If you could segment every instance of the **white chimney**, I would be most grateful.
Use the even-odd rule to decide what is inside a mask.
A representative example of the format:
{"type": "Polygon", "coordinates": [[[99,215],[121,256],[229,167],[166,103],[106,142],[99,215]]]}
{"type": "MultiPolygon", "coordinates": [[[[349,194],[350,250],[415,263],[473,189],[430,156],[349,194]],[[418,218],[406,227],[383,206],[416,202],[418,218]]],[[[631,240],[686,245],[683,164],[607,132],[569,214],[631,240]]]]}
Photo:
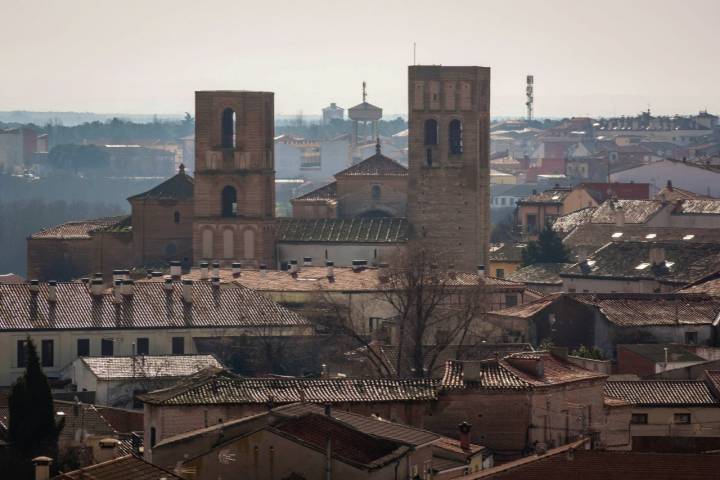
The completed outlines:
{"type": "Polygon", "coordinates": [[[625,215],[623,207],[618,205],[616,208],[615,212],[616,226],[621,227],[623,227],[625,223],[625,215]]]}
{"type": "Polygon", "coordinates": [[[122,270],[122,279],[125,280],[129,280],[130,278],[130,270],[126,269],[122,270]]]}
{"type": "Polygon", "coordinates": [[[163,287],[166,292],[171,292],[173,289],[173,283],[171,278],[165,278],[164,284],[163,287]]]}
{"type": "Polygon", "coordinates": [[[220,263],[216,261],[214,262],[212,262],[212,277],[220,277],[220,263]]]}
{"type": "Polygon", "coordinates": [[[220,277],[212,277],[211,282],[213,287],[220,287],[221,282],[220,277]]]}
{"type": "Polygon", "coordinates": [[[307,257],[307,256],[303,258],[303,266],[312,266],[312,257],[307,257]]]}
{"type": "Polygon", "coordinates": [[[232,265],[232,273],[233,277],[238,278],[241,274],[242,264],[239,262],[233,262],[232,265]]]}
{"type": "Polygon", "coordinates": [[[261,275],[265,275],[267,271],[267,267],[266,264],[260,264],[259,268],[260,270],[261,275]]]}
{"type": "Polygon", "coordinates": [[[480,280],[485,278],[485,266],[483,265],[477,265],[477,274],[480,280]]]}
{"type": "Polygon", "coordinates": [[[297,273],[298,269],[297,262],[297,260],[290,260],[289,263],[289,272],[290,274],[297,273]]]}
{"type": "Polygon", "coordinates": [[[52,459],[44,456],[40,456],[32,459],[35,469],[35,480],[49,480],[50,476],[50,464],[52,463],[52,459]]]}
{"type": "Polygon", "coordinates": [[[193,299],[193,281],[185,278],[182,282],[182,289],[183,301],[186,303],[192,303],[193,299]]]}
{"type": "Polygon", "coordinates": [[[47,298],[48,302],[53,302],[53,303],[57,301],[57,282],[54,280],[50,280],[48,283],[48,289],[47,298]]]}
{"type": "Polygon", "coordinates": [[[122,280],[122,274],[123,276],[122,270],[117,269],[112,271],[112,281],[114,285],[117,280],[122,280]]]}
{"type": "Polygon", "coordinates": [[[123,281],[122,286],[122,294],[128,296],[132,296],[134,293],[134,281],[129,279],[127,279],[123,281]]]}
{"type": "Polygon", "coordinates": [[[209,277],[209,263],[205,261],[201,262],[200,263],[200,278],[203,280],[207,280],[209,277]]]}
{"type": "Polygon", "coordinates": [[[328,278],[334,278],[334,263],[335,262],[327,260],[329,261],[326,261],[327,275],[328,278]]]}
{"type": "Polygon", "coordinates": [[[170,264],[170,273],[171,277],[175,280],[179,280],[182,274],[181,265],[182,264],[178,261],[171,261],[170,264]]]}
{"type": "Polygon", "coordinates": [[[91,287],[90,287],[92,295],[97,297],[103,295],[104,291],[104,284],[102,278],[96,278],[91,281],[91,287]]]}
{"type": "Polygon", "coordinates": [[[39,280],[32,280],[31,279],[29,288],[30,292],[31,292],[35,294],[39,292],[39,280]]]}
{"type": "Polygon", "coordinates": [[[113,291],[114,299],[115,303],[122,303],[123,299],[122,298],[122,285],[123,281],[119,279],[118,279],[114,281],[113,291]]]}

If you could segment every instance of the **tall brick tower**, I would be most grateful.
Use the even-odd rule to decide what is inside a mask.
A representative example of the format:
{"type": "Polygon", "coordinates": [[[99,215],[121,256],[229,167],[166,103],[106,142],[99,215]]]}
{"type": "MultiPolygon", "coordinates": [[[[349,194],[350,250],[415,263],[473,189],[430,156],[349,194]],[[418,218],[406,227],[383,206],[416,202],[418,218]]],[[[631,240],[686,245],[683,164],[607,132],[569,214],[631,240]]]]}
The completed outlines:
{"type": "Polygon", "coordinates": [[[218,260],[225,264],[235,260],[255,265],[265,263],[272,268],[275,264],[275,259],[274,128],[274,94],[266,92],[226,91],[198,91],[196,95],[196,160],[194,193],[193,260],[218,260]]]}
{"type": "Polygon", "coordinates": [[[409,66],[409,162],[408,219],[411,226],[411,241],[421,241],[442,255],[445,261],[460,270],[474,270],[478,264],[486,265],[489,237],[489,140],[490,68],[478,67],[409,66]]]}

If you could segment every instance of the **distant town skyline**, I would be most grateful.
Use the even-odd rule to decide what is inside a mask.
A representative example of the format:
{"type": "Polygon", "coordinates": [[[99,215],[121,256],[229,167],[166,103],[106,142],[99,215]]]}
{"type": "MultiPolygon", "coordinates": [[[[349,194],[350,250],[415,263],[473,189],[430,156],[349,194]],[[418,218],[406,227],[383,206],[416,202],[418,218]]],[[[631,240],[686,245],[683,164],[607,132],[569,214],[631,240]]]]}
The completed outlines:
{"type": "Polygon", "coordinates": [[[193,91],[206,89],[273,90],[277,115],[316,115],[332,101],[346,109],[362,101],[361,82],[368,82],[368,101],[382,107],[386,114],[405,114],[407,107],[407,65],[413,64],[413,42],[417,43],[417,64],[479,65],[492,67],[492,115],[517,117],[525,115],[525,75],[535,75],[535,115],[541,117],[634,115],[650,108],[655,115],[691,114],[701,110],[720,111],[716,82],[720,69],[715,60],[717,45],[715,24],[720,15],[720,1],[700,0],[685,5],[664,0],[627,2],[611,0],[600,5],[562,0],[543,2],[518,1],[511,4],[465,0],[442,3],[423,1],[366,1],[354,8],[328,0],[259,2],[210,1],[202,5],[184,0],[143,2],[135,0],[115,4],[85,0],[66,1],[30,0],[10,6],[9,0],[2,0],[6,43],[0,92],[0,110],[59,111],[168,115],[194,111],[193,91]]]}

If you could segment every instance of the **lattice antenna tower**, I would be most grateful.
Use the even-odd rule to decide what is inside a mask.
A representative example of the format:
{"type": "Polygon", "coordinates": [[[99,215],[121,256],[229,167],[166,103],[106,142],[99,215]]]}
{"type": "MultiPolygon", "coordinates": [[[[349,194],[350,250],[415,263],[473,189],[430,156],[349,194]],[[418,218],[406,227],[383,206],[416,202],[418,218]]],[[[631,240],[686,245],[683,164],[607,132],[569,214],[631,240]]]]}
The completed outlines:
{"type": "Polygon", "coordinates": [[[527,118],[528,123],[533,120],[534,100],[534,75],[527,75],[526,80],[526,96],[527,118]]]}

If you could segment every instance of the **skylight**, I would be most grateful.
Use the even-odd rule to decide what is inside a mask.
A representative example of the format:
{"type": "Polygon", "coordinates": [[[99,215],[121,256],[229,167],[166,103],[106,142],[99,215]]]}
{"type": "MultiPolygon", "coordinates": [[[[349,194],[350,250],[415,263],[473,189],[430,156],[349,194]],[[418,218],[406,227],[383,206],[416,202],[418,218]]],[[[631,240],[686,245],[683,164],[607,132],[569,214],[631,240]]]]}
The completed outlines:
{"type": "Polygon", "coordinates": [[[657,237],[658,236],[654,233],[650,233],[645,236],[646,239],[653,239],[657,237]]]}
{"type": "Polygon", "coordinates": [[[694,238],[696,236],[693,234],[688,234],[683,237],[683,240],[690,240],[694,238]]]}
{"type": "Polygon", "coordinates": [[[635,269],[640,270],[642,270],[648,267],[650,264],[646,262],[644,262],[635,267],[635,269]]]}
{"type": "Polygon", "coordinates": [[[612,234],[612,238],[618,238],[622,237],[623,233],[621,232],[616,232],[612,234]]]}

